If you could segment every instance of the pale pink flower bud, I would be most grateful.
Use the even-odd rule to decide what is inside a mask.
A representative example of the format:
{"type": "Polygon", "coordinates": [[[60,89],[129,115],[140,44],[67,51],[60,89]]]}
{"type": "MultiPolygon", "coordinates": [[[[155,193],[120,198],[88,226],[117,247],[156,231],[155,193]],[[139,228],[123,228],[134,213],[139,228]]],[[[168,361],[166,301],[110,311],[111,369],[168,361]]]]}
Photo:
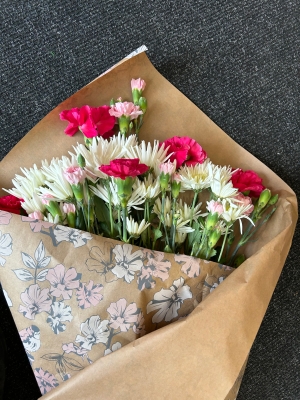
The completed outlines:
{"type": "Polygon", "coordinates": [[[143,91],[145,88],[146,84],[144,80],[140,78],[136,79],[132,79],[131,82],[131,86],[132,90],[135,89],[139,89],[137,90],[143,91]]]}
{"type": "Polygon", "coordinates": [[[175,163],[171,163],[168,159],[168,162],[164,163],[161,163],[159,167],[161,172],[165,174],[165,175],[168,174],[171,176],[175,171],[176,169],[176,161],[175,163]]]}
{"type": "Polygon", "coordinates": [[[64,213],[66,214],[70,213],[74,213],[76,212],[76,208],[74,204],[70,203],[64,203],[63,208],[64,213]]]}
{"type": "Polygon", "coordinates": [[[86,173],[85,172],[82,168],[78,167],[72,167],[74,166],[67,168],[63,173],[66,180],[72,185],[76,185],[83,182],[84,181],[86,177],[86,173]]]}
{"type": "Polygon", "coordinates": [[[254,205],[252,204],[252,200],[249,196],[245,196],[241,193],[239,193],[232,199],[236,200],[237,204],[240,205],[247,207],[245,206],[251,205],[248,210],[243,213],[247,216],[251,214],[254,208],[254,205]]]}
{"type": "Polygon", "coordinates": [[[109,110],[109,114],[118,118],[122,117],[123,116],[130,118],[131,120],[136,119],[139,115],[143,114],[143,113],[139,106],[135,105],[131,102],[125,102],[118,102],[114,105],[110,107],[112,108],[109,110]]]}
{"type": "Polygon", "coordinates": [[[36,220],[44,220],[44,215],[40,212],[42,211],[35,211],[32,213],[28,214],[28,217],[36,220]]]}
{"type": "Polygon", "coordinates": [[[224,209],[222,203],[218,201],[210,200],[212,201],[207,202],[207,210],[213,214],[215,213],[219,213],[217,214],[220,215],[224,212],[224,209]]]}
{"type": "Polygon", "coordinates": [[[50,194],[44,194],[41,196],[41,200],[44,205],[49,205],[50,200],[54,198],[54,196],[50,194]]]}

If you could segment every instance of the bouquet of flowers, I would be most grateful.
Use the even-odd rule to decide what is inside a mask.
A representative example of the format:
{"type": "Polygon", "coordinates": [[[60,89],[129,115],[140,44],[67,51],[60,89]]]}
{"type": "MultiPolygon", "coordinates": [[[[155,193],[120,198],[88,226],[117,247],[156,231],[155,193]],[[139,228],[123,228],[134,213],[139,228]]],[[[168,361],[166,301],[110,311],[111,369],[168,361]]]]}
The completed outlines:
{"type": "Polygon", "coordinates": [[[183,395],[205,399],[230,398],[236,395],[246,359],[282,267],[283,261],[274,258],[272,250],[287,255],[296,220],[295,198],[291,190],[274,174],[231,140],[202,113],[158,74],[142,52],[114,68],[64,103],[46,117],[1,164],[3,180],[2,187],[9,188],[11,179],[14,187],[0,199],[0,243],[1,283],[42,394],[48,399],[67,397],[97,399],[97,387],[101,388],[102,398],[149,398],[149,384],[152,398],[166,397],[179,398],[183,395]],[[22,175],[17,175],[11,159],[22,153],[22,175]],[[36,150],[35,160],[23,150],[33,144],[36,150]],[[51,133],[52,146],[47,149],[46,160],[44,140],[51,133]],[[172,97],[172,111],[163,107],[172,97]],[[68,137],[60,135],[64,128],[68,137]],[[131,77],[143,76],[130,82],[131,77]],[[84,136],[75,135],[80,130],[84,136]]]}
{"type": "MultiPolygon", "coordinates": [[[[84,134],[85,143],[74,147],[75,154],[70,153],[71,157],[53,158],[51,162],[43,161],[41,168],[22,169],[24,176],[18,175],[13,179],[14,188],[7,191],[13,196],[12,200],[19,199],[21,206],[31,219],[57,223],[153,250],[163,251],[169,253],[181,253],[204,259],[211,259],[236,267],[245,260],[243,253],[236,257],[236,253],[271,216],[275,212],[278,195],[271,195],[271,191],[262,185],[262,180],[253,170],[244,171],[226,166],[213,165],[205,151],[193,138],[176,136],[161,142],[139,142],[138,137],[147,108],[147,100],[142,95],[146,85],[145,81],[139,78],[131,80],[133,102],[111,99],[111,106],[91,107],[87,106],[61,111],[60,118],[69,122],[65,133],[71,136],[79,130],[84,134]],[[240,226],[240,237],[236,239],[235,249],[230,251],[236,235],[234,228],[238,221],[240,226]],[[204,210],[198,196],[208,199],[204,210]],[[248,220],[248,227],[243,231],[242,219],[248,220]]],[[[124,277],[124,271],[116,271],[117,277],[124,277]]],[[[126,276],[127,281],[134,277],[126,276]]]]}

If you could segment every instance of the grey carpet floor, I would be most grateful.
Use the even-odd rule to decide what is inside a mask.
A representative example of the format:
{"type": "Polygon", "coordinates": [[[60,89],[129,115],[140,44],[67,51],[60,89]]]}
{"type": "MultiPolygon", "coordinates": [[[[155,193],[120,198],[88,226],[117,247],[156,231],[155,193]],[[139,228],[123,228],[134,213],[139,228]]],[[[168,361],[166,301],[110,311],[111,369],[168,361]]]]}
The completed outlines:
{"type": "MultiPolygon", "coordinates": [[[[0,4],[0,71],[1,75],[0,96],[1,129],[0,160],[41,119],[58,104],[143,43],[149,48],[148,56],[159,72],[181,91],[237,142],[277,173],[300,196],[299,69],[299,2],[295,0],[251,0],[206,0],[124,1],[108,0],[104,3],[94,0],[84,2],[77,0],[2,0],[0,4]]],[[[300,311],[299,282],[300,230],[298,225],[292,248],[266,314],[251,351],[247,368],[237,400],[300,400],[300,311]]],[[[4,300],[0,298],[0,326],[6,341],[6,376],[3,399],[35,399],[40,395],[4,300]]]]}

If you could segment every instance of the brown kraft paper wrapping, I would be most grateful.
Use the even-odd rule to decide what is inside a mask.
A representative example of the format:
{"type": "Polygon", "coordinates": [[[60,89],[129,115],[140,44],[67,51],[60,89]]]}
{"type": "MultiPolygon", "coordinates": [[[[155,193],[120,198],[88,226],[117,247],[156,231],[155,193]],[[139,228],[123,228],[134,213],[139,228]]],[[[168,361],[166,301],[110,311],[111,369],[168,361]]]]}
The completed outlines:
{"type": "MultiPolygon", "coordinates": [[[[66,123],[60,120],[58,115],[62,110],[85,105],[96,106],[108,104],[112,97],[130,98],[130,79],[140,77],[146,81],[145,97],[148,101],[148,109],[140,135],[145,140],[161,140],[174,136],[189,136],[197,140],[216,164],[255,170],[263,179],[263,183],[280,197],[278,208],[272,218],[260,234],[258,241],[247,245],[246,254],[249,258],[236,270],[231,273],[217,264],[199,261],[201,273],[197,285],[189,284],[193,292],[198,285],[198,297],[179,314],[180,320],[165,326],[157,324],[159,329],[137,339],[133,336],[124,339],[121,349],[95,361],[43,396],[45,400],[64,399],[172,399],[235,400],[249,352],[262,320],[282,269],[290,247],[297,219],[297,201],[294,193],[276,174],[232,140],[201,111],[157,72],[144,52],[120,63],[69,98],[51,112],[26,135],[4,159],[0,164],[1,187],[10,188],[12,179],[20,166],[29,168],[35,163],[40,166],[40,160],[67,155],[73,145],[83,141],[79,133],[71,138],[63,134],[66,123]],[[211,285],[224,275],[227,279],[207,296],[203,286],[204,281],[211,285]]],[[[84,265],[84,259],[80,260],[80,248],[73,250],[65,243],[53,248],[50,240],[40,233],[32,233],[18,215],[13,217],[9,225],[0,225],[1,233],[18,234],[18,241],[14,243],[14,251],[0,271],[0,280],[4,288],[8,291],[11,266],[20,262],[20,252],[25,250],[29,254],[34,255],[40,240],[44,243],[46,255],[50,252],[55,261],[52,266],[69,262],[80,272],[80,265],[84,265]]],[[[88,252],[97,245],[103,252],[105,241],[114,242],[115,247],[121,243],[107,239],[93,237],[87,244],[88,252]]],[[[24,326],[24,317],[17,309],[12,312],[19,331],[24,326]]],[[[171,270],[182,267],[175,259],[174,255],[163,255],[171,263],[171,270]]],[[[85,283],[89,279],[95,281],[96,272],[85,268],[85,283]]],[[[13,284],[20,284],[15,293],[25,292],[26,285],[21,280],[13,284]]],[[[22,304],[20,297],[12,295],[12,303],[22,304]]],[[[163,287],[169,288],[174,279],[170,271],[170,278],[163,287]]],[[[70,342],[80,332],[70,333],[66,342],[70,342]]],[[[49,347],[57,338],[49,335],[49,347]]],[[[144,307],[152,296],[142,301],[144,307]]],[[[134,296],[128,284],[128,294],[134,296]]],[[[26,320],[28,326],[36,321],[26,320]]],[[[113,282],[111,292],[116,290],[113,282]]],[[[141,249],[134,247],[133,252],[141,249]]],[[[94,309],[92,315],[98,314],[94,309]]]]}

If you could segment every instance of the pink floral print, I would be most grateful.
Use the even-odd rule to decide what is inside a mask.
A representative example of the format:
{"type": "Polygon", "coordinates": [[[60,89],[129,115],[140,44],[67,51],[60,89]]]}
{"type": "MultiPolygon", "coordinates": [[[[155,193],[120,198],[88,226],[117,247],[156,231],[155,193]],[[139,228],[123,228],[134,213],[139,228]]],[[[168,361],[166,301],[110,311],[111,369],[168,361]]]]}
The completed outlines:
{"type": "Polygon", "coordinates": [[[49,222],[31,218],[30,217],[22,216],[22,221],[25,222],[29,222],[31,230],[35,233],[39,232],[44,228],[46,229],[53,225],[54,224],[49,222]]]}
{"type": "Polygon", "coordinates": [[[67,271],[63,264],[58,264],[55,268],[49,269],[46,278],[51,284],[50,292],[52,296],[59,298],[61,295],[65,301],[71,298],[73,289],[77,289],[79,286],[79,279],[81,278],[81,274],[78,274],[75,268],[69,268],[67,271]]]}
{"type": "Polygon", "coordinates": [[[58,382],[54,375],[50,373],[47,371],[45,371],[41,368],[37,368],[34,370],[34,374],[42,394],[43,395],[50,391],[53,388],[58,386],[58,382]]]}
{"type": "Polygon", "coordinates": [[[127,306],[127,301],[123,298],[114,303],[111,303],[107,310],[111,317],[109,322],[111,327],[115,329],[120,329],[121,332],[125,332],[129,330],[132,323],[135,323],[137,320],[137,312],[138,312],[137,308],[136,303],[131,303],[127,306]]]}
{"type": "Polygon", "coordinates": [[[99,292],[103,289],[103,285],[99,284],[95,284],[91,279],[88,284],[86,283],[80,283],[80,285],[77,291],[77,296],[78,306],[83,309],[89,308],[96,305],[103,299],[103,295],[99,292]]]}
{"type": "Polygon", "coordinates": [[[4,211],[0,210],[0,225],[7,225],[9,224],[11,217],[12,219],[12,214],[6,211],[4,211]]]}
{"type": "Polygon", "coordinates": [[[164,252],[152,251],[144,248],[143,253],[147,257],[147,261],[143,266],[137,281],[139,290],[142,290],[146,288],[149,289],[154,287],[156,282],[154,281],[153,277],[159,278],[164,282],[169,276],[169,271],[171,267],[171,262],[167,260],[164,260],[164,252]]]}
{"type": "Polygon", "coordinates": [[[181,270],[191,278],[193,278],[199,276],[200,272],[200,260],[197,258],[190,256],[189,256],[182,254],[175,255],[174,257],[176,262],[182,265],[182,266],[181,270]]]}
{"type": "Polygon", "coordinates": [[[36,315],[44,311],[48,312],[50,310],[52,302],[51,298],[49,296],[49,289],[47,288],[41,290],[38,284],[34,284],[29,286],[25,291],[21,293],[21,299],[25,305],[20,305],[19,310],[26,318],[30,319],[34,319],[36,315]]]}

